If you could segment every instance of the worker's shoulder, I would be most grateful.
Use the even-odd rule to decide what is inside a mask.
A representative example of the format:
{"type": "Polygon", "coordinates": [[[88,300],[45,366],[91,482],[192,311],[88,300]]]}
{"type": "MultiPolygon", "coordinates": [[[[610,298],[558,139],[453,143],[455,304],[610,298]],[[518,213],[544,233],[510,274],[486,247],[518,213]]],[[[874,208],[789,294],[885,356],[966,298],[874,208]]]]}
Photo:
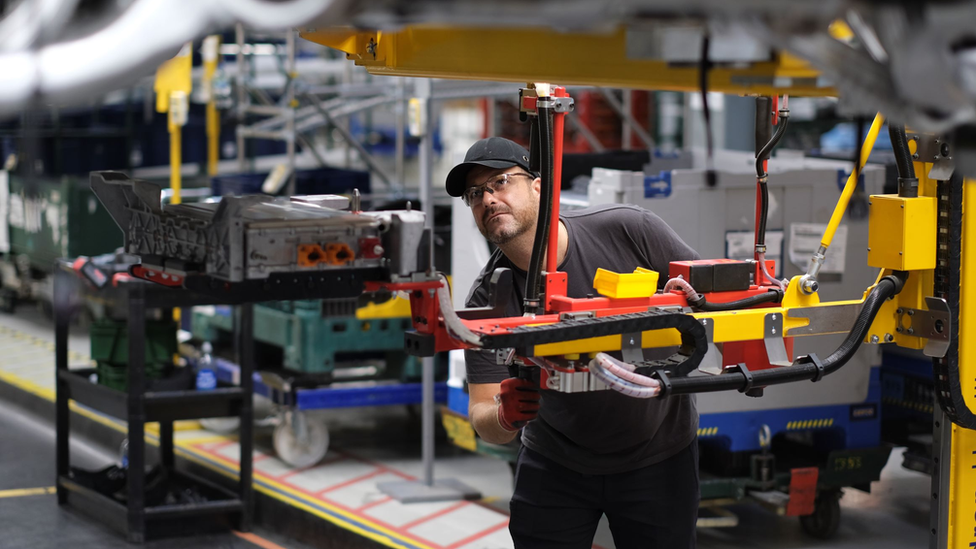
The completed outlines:
{"type": "Polygon", "coordinates": [[[608,204],[577,210],[572,210],[561,213],[561,217],[572,223],[602,225],[626,225],[634,223],[640,224],[651,223],[655,224],[664,222],[656,214],[638,206],[627,204],[608,204]]]}

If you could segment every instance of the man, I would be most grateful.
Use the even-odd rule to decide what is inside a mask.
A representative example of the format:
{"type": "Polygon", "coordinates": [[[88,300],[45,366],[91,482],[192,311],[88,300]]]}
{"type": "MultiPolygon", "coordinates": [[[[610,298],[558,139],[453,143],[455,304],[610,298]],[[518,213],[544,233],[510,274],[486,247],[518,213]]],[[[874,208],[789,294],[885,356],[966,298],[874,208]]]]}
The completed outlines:
{"type": "MultiPolygon", "coordinates": [[[[606,513],[617,549],[694,547],[699,494],[697,440],[698,419],[693,397],[680,396],[663,399],[635,399],[610,390],[571,394],[539,390],[536,382],[509,377],[506,367],[497,365],[491,352],[467,351],[465,357],[470,396],[469,417],[475,429],[485,441],[502,444],[513,440],[520,429],[522,446],[517,463],[510,527],[516,548],[589,548],[601,516],[606,513]]],[[[541,180],[529,171],[529,152],[514,142],[496,137],[480,140],[468,150],[464,161],[448,174],[447,191],[467,203],[482,234],[497,247],[468,296],[467,307],[488,305],[488,281],[495,268],[512,268],[516,285],[506,314],[521,317],[525,272],[529,265],[539,206],[541,180]]],[[[669,262],[699,258],[657,215],[634,206],[618,205],[563,213],[559,219],[558,268],[568,274],[568,296],[579,297],[595,294],[592,283],[597,267],[626,274],[641,266],[667,274],[669,262]]]]}

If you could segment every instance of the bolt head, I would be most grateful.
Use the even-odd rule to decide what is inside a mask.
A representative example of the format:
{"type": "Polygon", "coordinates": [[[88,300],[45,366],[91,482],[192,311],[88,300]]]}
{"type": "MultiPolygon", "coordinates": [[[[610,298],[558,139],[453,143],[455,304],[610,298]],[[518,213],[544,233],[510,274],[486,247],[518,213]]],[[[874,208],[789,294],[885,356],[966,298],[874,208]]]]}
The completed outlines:
{"type": "Polygon", "coordinates": [[[894,338],[892,334],[888,333],[884,335],[884,341],[889,343],[893,341],[894,338]]]}
{"type": "Polygon", "coordinates": [[[871,343],[875,344],[879,343],[880,339],[878,335],[873,335],[870,340],[871,342],[871,343]]]}

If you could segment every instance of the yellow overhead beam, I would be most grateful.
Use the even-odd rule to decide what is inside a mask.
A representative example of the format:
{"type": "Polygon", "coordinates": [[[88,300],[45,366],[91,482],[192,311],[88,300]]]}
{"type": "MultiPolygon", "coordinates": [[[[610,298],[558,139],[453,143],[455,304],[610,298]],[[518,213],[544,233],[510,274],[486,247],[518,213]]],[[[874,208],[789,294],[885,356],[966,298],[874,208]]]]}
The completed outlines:
{"type": "MultiPolygon", "coordinates": [[[[556,82],[562,85],[587,85],[641,89],[691,91],[700,90],[697,63],[674,65],[662,60],[627,57],[627,29],[621,28],[609,33],[566,33],[546,28],[451,27],[418,25],[391,32],[335,27],[301,32],[300,37],[345,52],[348,58],[377,75],[522,82],[539,81],[556,82]]],[[[734,94],[833,96],[836,91],[824,83],[817,72],[804,62],[781,52],[770,61],[731,66],[716,65],[709,73],[708,90],[734,94]]]]}

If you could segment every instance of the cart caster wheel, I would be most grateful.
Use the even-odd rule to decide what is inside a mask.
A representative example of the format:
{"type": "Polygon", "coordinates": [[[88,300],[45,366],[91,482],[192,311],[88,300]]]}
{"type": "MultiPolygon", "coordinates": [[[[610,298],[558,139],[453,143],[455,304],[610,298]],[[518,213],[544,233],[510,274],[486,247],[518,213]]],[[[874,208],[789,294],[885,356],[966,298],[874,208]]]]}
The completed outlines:
{"type": "Polygon", "coordinates": [[[799,517],[800,522],[802,527],[807,534],[820,539],[827,539],[833,536],[839,527],[841,512],[839,503],[840,493],[835,491],[828,491],[818,495],[813,514],[799,517]]]}
{"type": "Polygon", "coordinates": [[[240,426],[240,419],[236,417],[215,417],[213,418],[207,418],[199,420],[202,426],[207,430],[217,434],[226,435],[237,432],[240,426]]]}
{"type": "Polygon", "coordinates": [[[292,421],[282,421],[275,427],[273,435],[273,446],[279,458],[291,466],[298,468],[310,467],[320,461],[326,455],[329,445],[329,434],[326,425],[319,421],[310,420],[302,414],[294,413],[292,421]]]}

